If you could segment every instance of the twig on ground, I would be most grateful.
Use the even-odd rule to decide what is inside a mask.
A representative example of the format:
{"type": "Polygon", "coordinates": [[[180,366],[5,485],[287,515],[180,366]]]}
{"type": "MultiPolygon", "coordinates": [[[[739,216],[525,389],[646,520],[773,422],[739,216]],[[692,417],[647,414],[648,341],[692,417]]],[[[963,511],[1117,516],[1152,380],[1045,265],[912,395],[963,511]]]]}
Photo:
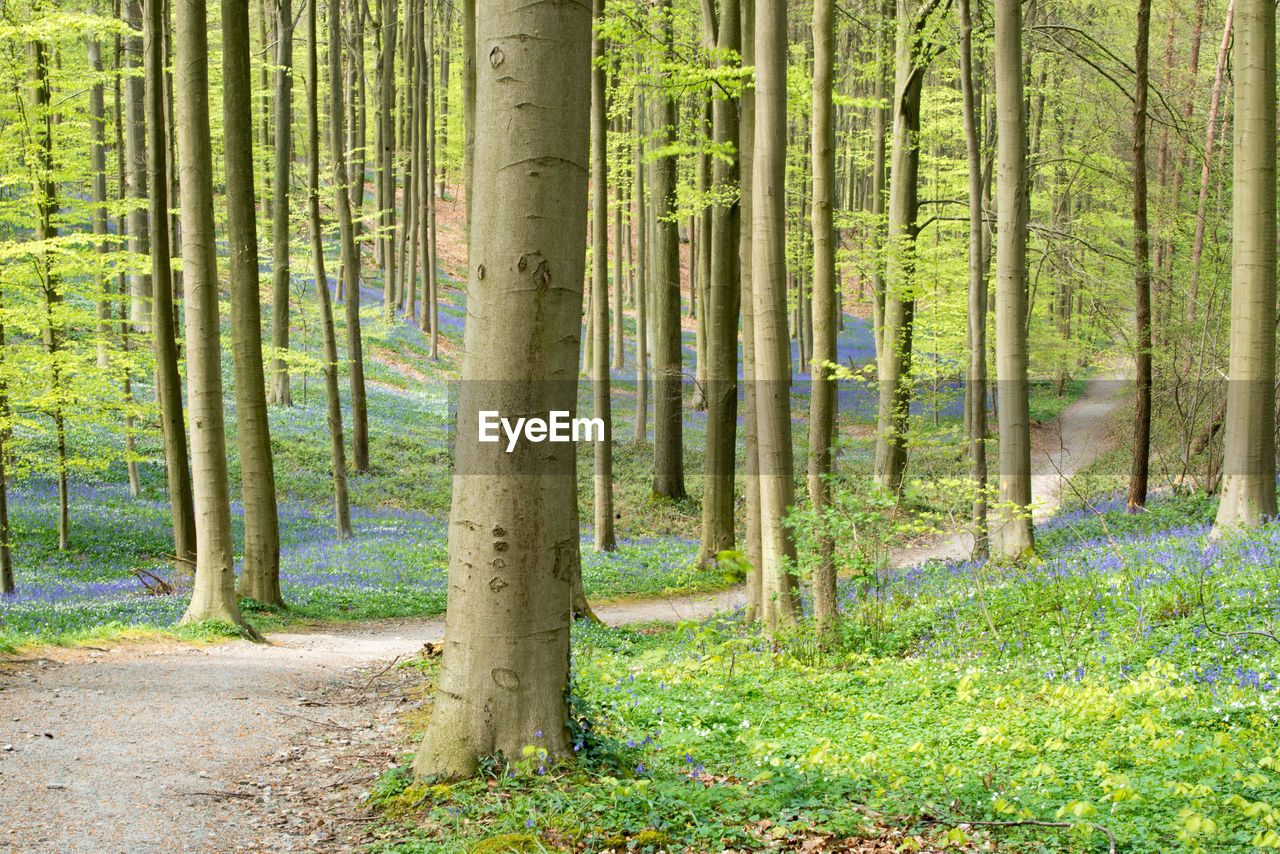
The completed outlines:
{"type": "Polygon", "coordinates": [[[369,678],[361,689],[362,694],[366,693],[376,679],[383,675],[392,669],[402,656],[397,655],[391,662],[369,678]]]}
{"type": "Polygon", "coordinates": [[[259,797],[257,793],[221,790],[215,790],[213,791],[185,791],[181,794],[192,796],[203,796],[217,798],[230,798],[255,799],[259,797]]]}
{"type": "Polygon", "coordinates": [[[300,719],[318,725],[334,729],[345,731],[350,731],[352,727],[345,726],[331,722],[322,721],[281,710],[275,710],[275,713],[280,715],[300,719]]]}

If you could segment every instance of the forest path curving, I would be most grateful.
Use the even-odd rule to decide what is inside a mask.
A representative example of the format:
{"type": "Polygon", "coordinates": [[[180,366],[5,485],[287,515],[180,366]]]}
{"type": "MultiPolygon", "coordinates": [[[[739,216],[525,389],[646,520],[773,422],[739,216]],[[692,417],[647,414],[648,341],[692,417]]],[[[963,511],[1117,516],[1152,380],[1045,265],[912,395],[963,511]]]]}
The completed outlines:
{"type": "MultiPolygon", "coordinates": [[[[351,851],[368,817],[351,806],[406,745],[398,718],[424,701],[387,663],[418,655],[425,643],[443,636],[443,617],[340,625],[274,635],[266,645],[237,641],[202,648],[177,644],[46,650],[27,660],[0,664],[0,852],[63,854],[241,854],[248,852],[351,851]]],[[[1120,403],[1114,380],[1098,379],[1055,421],[1037,430],[1034,489],[1040,517],[1056,506],[1061,480],[1081,470],[1105,451],[1108,424],[1120,403]]],[[[695,619],[743,605],[744,592],[738,588],[711,595],[617,601],[596,605],[597,616],[610,625],[695,619]]],[[[955,533],[933,543],[896,552],[892,563],[900,567],[932,558],[967,558],[971,536],[955,533]]]]}

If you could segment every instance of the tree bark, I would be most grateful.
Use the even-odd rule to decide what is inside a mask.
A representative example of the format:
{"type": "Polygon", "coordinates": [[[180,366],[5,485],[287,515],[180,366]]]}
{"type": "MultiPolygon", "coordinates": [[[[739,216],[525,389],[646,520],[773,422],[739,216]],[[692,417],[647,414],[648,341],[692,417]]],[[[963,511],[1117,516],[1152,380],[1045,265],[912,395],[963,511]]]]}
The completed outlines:
{"type": "Polygon", "coordinates": [[[274,472],[264,384],[255,189],[253,161],[253,104],[247,0],[222,0],[225,167],[231,302],[231,328],[238,445],[240,453],[245,535],[243,562],[237,593],[268,605],[284,606],[279,580],[279,535],[274,472]]]}
{"type": "Polygon", "coordinates": [[[335,200],[338,220],[345,307],[346,332],[350,370],[350,390],[353,431],[352,465],[355,473],[367,472],[369,467],[368,421],[360,317],[359,261],[356,248],[353,222],[348,193],[348,174],[345,149],[345,103],[342,70],[342,43],[339,26],[341,0],[330,0],[328,9],[330,113],[329,117],[331,151],[334,163],[335,200]]]}
{"type": "Polygon", "coordinates": [[[326,389],[327,419],[331,449],[331,466],[335,499],[335,525],[341,538],[349,538],[352,532],[350,520],[345,448],[338,378],[338,352],[331,300],[324,263],[324,250],[319,204],[319,125],[318,106],[319,92],[316,8],[319,0],[307,0],[307,60],[307,120],[308,210],[314,278],[317,291],[324,356],[323,368],[326,389]]]}
{"type": "MultiPolygon", "coordinates": [[[[680,274],[678,228],[676,221],[677,158],[673,153],[655,158],[651,168],[654,227],[652,238],[653,340],[654,402],[654,463],[653,494],[680,500],[686,496],[683,467],[682,430],[682,360],[680,302],[680,274]]],[[[677,139],[675,95],[663,92],[656,97],[656,132],[661,147],[668,148],[675,145],[677,139]]],[[[671,0],[659,0],[656,9],[661,36],[668,58],[675,55],[671,0]]]]}
{"type": "Polygon", "coordinates": [[[637,356],[636,373],[637,391],[633,443],[640,446],[647,443],[647,423],[649,391],[648,310],[648,221],[645,198],[645,148],[647,128],[646,119],[647,108],[642,89],[637,87],[635,109],[634,194],[636,202],[636,348],[637,356]]]}
{"type": "Polygon", "coordinates": [[[396,152],[396,79],[395,66],[398,7],[397,0],[383,0],[379,96],[380,108],[377,121],[380,129],[379,178],[382,199],[379,217],[381,231],[379,238],[382,248],[384,276],[384,321],[391,323],[396,296],[398,267],[396,263],[395,242],[396,152]]]}
{"type": "Polygon", "coordinates": [[[1144,507],[1147,499],[1151,420],[1152,350],[1151,261],[1147,203],[1147,150],[1146,137],[1149,63],[1148,59],[1151,0],[1139,0],[1135,49],[1134,150],[1134,182],[1133,197],[1134,215],[1136,364],[1134,444],[1127,499],[1127,510],[1134,512],[1144,507]]]}
{"type": "Polygon", "coordinates": [[[193,490],[196,518],[197,563],[192,598],[181,622],[189,623],[212,619],[229,621],[260,640],[241,616],[234,589],[235,580],[224,422],[219,321],[219,282],[216,258],[216,227],[213,212],[213,177],[208,98],[208,59],[205,0],[175,0],[175,105],[182,192],[181,205],[184,282],[186,295],[186,331],[193,490]]]}
{"type": "MultiPolygon", "coordinates": [[[[740,100],[739,147],[740,204],[739,231],[739,279],[741,308],[744,393],[743,397],[745,500],[744,539],[742,551],[747,563],[745,619],[750,623],[763,617],[762,548],[756,375],[753,274],[755,104],[755,89],[745,80],[740,100]]],[[[740,0],[742,62],[744,66],[754,66],[755,0],[740,0]]]]}
{"type": "MultiPolygon", "coordinates": [[[[811,218],[813,246],[813,369],[811,374],[808,488],[813,513],[824,514],[830,503],[830,479],[837,398],[836,378],[830,367],[837,360],[835,323],[837,307],[833,205],[835,189],[835,139],[833,113],[834,63],[834,0],[815,0],[812,24],[814,59],[812,90],[812,175],[811,218]]],[[[820,531],[812,580],[814,612],[820,634],[833,634],[838,616],[834,554],[835,544],[833,535],[820,531]]]]}
{"type": "Polygon", "coordinates": [[[497,443],[478,443],[477,412],[490,409],[509,414],[574,410],[586,234],[590,10],[585,4],[528,4],[501,0],[481,7],[476,41],[487,48],[477,79],[475,170],[468,313],[458,410],[457,461],[450,518],[450,586],[441,674],[430,722],[412,767],[416,776],[464,777],[476,772],[479,758],[497,752],[517,758],[531,745],[538,760],[555,763],[574,756],[567,729],[571,573],[580,553],[572,444],[520,445],[510,454],[497,443]],[[529,162],[545,164],[536,171],[509,165],[529,162]]]}
{"type": "Polygon", "coordinates": [[[151,273],[154,295],[152,319],[154,353],[156,361],[156,394],[163,440],[174,543],[174,554],[181,562],[193,562],[196,557],[196,534],[191,479],[176,338],[168,211],[167,136],[164,114],[164,73],[162,43],[165,24],[163,0],[144,0],[145,105],[146,115],[150,216],[151,273]]]}
{"type": "Polygon", "coordinates": [[[993,535],[995,553],[1004,558],[1020,559],[1034,548],[1029,506],[1031,501],[1030,427],[1027,373],[1026,288],[1026,246],[1028,209],[1026,159],[1026,116],[1024,110],[1021,31],[1022,19],[1020,0],[996,0],[994,65],[998,131],[997,166],[998,239],[996,249],[996,332],[1000,478],[998,525],[993,535]]]}
{"type": "MultiPolygon", "coordinates": [[[[138,255],[148,254],[147,198],[148,194],[145,133],[144,80],[138,72],[142,71],[142,0],[125,0],[123,9],[130,32],[124,40],[126,69],[132,73],[123,82],[125,105],[124,127],[126,143],[126,188],[130,204],[127,227],[129,252],[138,255]]],[[[151,283],[147,274],[138,271],[130,273],[130,320],[136,330],[145,331],[151,318],[151,283]]]]}
{"type": "Polygon", "coordinates": [[[1237,0],[1234,68],[1235,94],[1233,151],[1231,324],[1229,374],[1224,444],[1222,495],[1214,527],[1215,535],[1237,527],[1255,527],[1276,514],[1275,415],[1276,236],[1276,99],[1275,6],[1267,0],[1237,0]]]}
{"type": "Polygon", "coordinates": [[[272,284],[272,348],[276,351],[271,360],[271,384],[270,403],[281,406],[292,406],[289,370],[287,363],[280,354],[290,347],[290,234],[289,211],[291,186],[290,173],[293,156],[292,114],[293,42],[294,26],[290,0],[275,0],[277,12],[277,39],[275,83],[275,115],[274,176],[272,198],[273,277],[272,284]]]}
{"type": "Polygon", "coordinates": [[[798,585],[794,571],[796,552],[791,529],[781,523],[794,501],[794,469],[790,406],[790,379],[786,306],[785,203],[787,56],[786,6],[784,0],[760,0],[756,3],[754,61],[756,71],[752,262],[753,284],[755,367],[762,543],[762,602],[764,619],[770,631],[795,622],[799,614],[798,585]]]}
{"type": "MultiPolygon", "coordinates": [[[[591,178],[592,200],[591,236],[592,259],[591,276],[594,346],[593,380],[592,384],[594,416],[603,421],[603,436],[598,438],[594,446],[593,508],[594,547],[596,551],[614,551],[617,547],[614,525],[612,458],[612,434],[609,319],[608,220],[608,156],[605,51],[604,41],[598,28],[593,28],[591,52],[591,178]]],[[[604,0],[593,0],[593,17],[598,24],[604,24],[604,0]]]]}

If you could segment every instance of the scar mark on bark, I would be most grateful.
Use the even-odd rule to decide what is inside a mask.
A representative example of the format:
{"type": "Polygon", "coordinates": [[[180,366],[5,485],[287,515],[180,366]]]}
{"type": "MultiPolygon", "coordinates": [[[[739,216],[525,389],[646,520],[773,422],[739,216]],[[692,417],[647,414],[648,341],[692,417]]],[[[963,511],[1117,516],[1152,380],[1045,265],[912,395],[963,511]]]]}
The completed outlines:
{"type": "Polygon", "coordinates": [[[495,551],[500,552],[504,552],[508,549],[509,545],[506,541],[498,540],[493,543],[493,547],[495,551]]]}
{"type": "Polygon", "coordinates": [[[509,585],[502,578],[495,576],[489,581],[489,587],[491,591],[497,593],[509,585]]]}
{"type": "Polygon", "coordinates": [[[505,57],[503,52],[500,47],[495,46],[490,53],[489,58],[492,67],[496,68],[503,63],[505,57]]]}
{"type": "Polygon", "coordinates": [[[500,570],[503,569],[507,566],[507,562],[502,558],[495,558],[491,563],[492,568],[500,570]]]}
{"type": "Polygon", "coordinates": [[[520,684],[520,680],[518,676],[514,671],[504,668],[494,668],[491,672],[491,678],[496,685],[505,690],[513,692],[519,689],[520,684]]]}
{"type": "Polygon", "coordinates": [[[519,260],[517,266],[519,272],[524,272],[528,266],[527,256],[522,255],[519,260]]]}
{"type": "Polygon", "coordinates": [[[485,277],[485,266],[482,264],[480,264],[477,269],[477,276],[478,280],[483,280],[485,277]]]}
{"type": "Polygon", "coordinates": [[[544,290],[548,287],[551,277],[547,260],[544,259],[535,270],[533,275],[533,279],[539,290],[544,290]]]}
{"type": "Polygon", "coordinates": [[[500,526],[495,526],[492,530],[493,536],[498,537],[502,537],[506,535],[505,529],[500,526]]]}

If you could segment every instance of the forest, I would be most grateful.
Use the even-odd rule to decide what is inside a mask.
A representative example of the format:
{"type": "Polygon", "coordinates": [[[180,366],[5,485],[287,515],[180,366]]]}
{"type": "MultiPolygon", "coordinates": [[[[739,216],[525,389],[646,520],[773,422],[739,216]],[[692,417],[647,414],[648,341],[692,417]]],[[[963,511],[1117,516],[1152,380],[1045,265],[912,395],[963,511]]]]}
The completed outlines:
{"type": "Polygon", "coordinates": [[[0,788],[0,847],[13,852],[396,852],[1238,852],[1280,848],[1280,529],[1277,517],[1277,10],[1264,0],[838,0],[5,0],[0,6],[0,788]]]}

